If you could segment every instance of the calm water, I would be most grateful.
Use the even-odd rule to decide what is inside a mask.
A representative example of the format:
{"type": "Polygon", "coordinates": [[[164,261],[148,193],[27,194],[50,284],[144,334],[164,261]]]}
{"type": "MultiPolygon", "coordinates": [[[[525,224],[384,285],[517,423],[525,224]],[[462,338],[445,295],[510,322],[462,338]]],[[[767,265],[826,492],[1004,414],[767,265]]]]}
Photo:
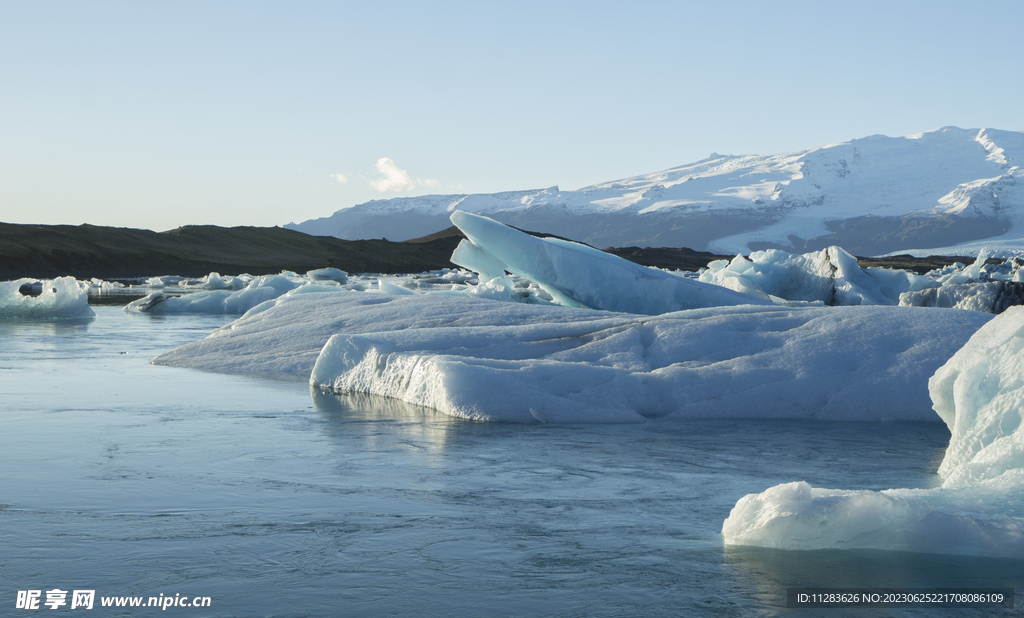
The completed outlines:
{"type": "MultiPolygon", "coordinates": [[[[18,589],[95,589],[98,596],[210,596],[209,609],[169,608],[166,614],[197,616],[757,616],[1019,615],[1021,610],[880,611],[786,610],[785,588],[801,586],[995,586],[1024,588],[1024,562],[878,552],[790,552],[722,547],[720,525],[738,498],[781,482],[806,480],[817,486],[872,489],[931,485],[949,435],[941,424],[895,424],[653,421],[639,426],[528,426],[464,422],[390,400],[312,394],[305,384],[271,382],[148,365],[149,358],[231,321],[225,317],[129,315],[112,306],[96,306],[96,319],[77,323],[0,322],[0,604],[5,615],[50,614],[14,609],[18,589]]],[[[156,609],[99,608],[90,615],[151,615],[156,609]]]]}

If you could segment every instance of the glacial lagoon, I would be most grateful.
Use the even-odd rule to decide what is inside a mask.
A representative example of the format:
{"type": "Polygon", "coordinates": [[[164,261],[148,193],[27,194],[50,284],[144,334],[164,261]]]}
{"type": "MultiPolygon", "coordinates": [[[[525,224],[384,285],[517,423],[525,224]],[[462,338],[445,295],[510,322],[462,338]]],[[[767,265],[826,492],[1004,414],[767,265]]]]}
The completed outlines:
{"type": "Polygon", "coordinates": [[[949,433],[944,424],[656,419],[633,425],[533,425],[463,421],[390,399],[312,393],[308,385],[150,365],[149,359],[231,322],[231,316],[192,314],[162,316],[123,312],[118,305],[95,305],[92,320],[0,320],[0,396],[4,402],[0,449],[0,576],[7,613],[32,616],[34,612],[14,609],[17,590],[95,589],[97,615],[147,616],[154,608],[99,608],[99,596],[209,596],[210,608],[168,608],[169,616],[804,616],[1020,615],[1022,609],[990,610],[797,610],[785,608],[788,587],[1024,587],[1024,561],[864,550],[792,551],[723,546],[721,524],[740,497],[780,483],[804,479],[815,486],[878,490],[891,487],[934,487],[949,433]]]}

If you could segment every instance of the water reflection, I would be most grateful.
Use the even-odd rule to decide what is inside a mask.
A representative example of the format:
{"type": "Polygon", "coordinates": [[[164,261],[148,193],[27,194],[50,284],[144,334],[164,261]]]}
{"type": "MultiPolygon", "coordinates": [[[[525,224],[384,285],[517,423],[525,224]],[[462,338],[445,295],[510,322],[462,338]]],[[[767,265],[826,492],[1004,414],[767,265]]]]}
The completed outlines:
{"type": "Polygon", "coordinates": [[[336,441],[343,443],[350,441],[354,435],[361,435],[365,444],[377,449],[390,449],[400,445],[431,451],[440,451],[445,448],[450,432],[460,426],[475,423],[452,417],[432,409],[418,406],[396,399],[358,393],[334,394],[310,385],[310,395],[315,409],[323,416],[325,432],[336,441]],[[366,424],[376,424],[377,428],[368,428],[366,424]]]}
{"type": "Polygon", "coordinates": [[[33,335],[41,337],[62,337],[72,334],[78,334],[86,332],[88,328],[95,320],[94,316],[83,318],[72,319],[18,318],[0,318],[0,337],[33,335]]]}

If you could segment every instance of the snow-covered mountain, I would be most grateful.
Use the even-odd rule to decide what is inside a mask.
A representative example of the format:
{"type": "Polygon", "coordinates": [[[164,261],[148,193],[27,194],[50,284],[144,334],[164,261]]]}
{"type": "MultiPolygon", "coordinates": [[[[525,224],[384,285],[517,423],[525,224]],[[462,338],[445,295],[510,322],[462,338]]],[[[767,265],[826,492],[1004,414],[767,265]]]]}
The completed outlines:
{"type": "Polygon", "coordinates": [[[598,246],[668,246],[733,253],[776,247],[806,252],[837,244],[860,256],[915,249],[949,248],[984,239],[994,246],[1024,246],[1024,132],[948,127],[924,133],[896,138],[878,135],[787,154],[733,156],[714,154],[701,161],[655,173],[564,191],[553,188],[490,194],[437,195],[372,201],[337,211],[333,216],[284,226],[314,235],[329,235],[347,239],[382,238],[404,240],[427,235],[450,226],[449,215],[454,209],[479,213],[520,228],[552,233],[598,246]]]}

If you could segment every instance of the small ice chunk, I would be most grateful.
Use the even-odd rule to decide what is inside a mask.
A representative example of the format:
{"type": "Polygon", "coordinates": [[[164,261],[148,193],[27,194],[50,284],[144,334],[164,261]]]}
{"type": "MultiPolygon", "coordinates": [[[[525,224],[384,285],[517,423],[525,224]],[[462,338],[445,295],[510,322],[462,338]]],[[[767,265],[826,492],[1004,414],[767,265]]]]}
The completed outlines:
{"type": "Polygon", "coordinates": [[[25,278],[0,283],[0,319],[78,319],[91,317],[95,315],[88,305],[88,298],[77,280],[72,277],[62,277],[57,279],[37,281],[25,278]],[[23,293],[22,288],[28,284],[30,294],[23,293]]]}
{"type": "Polygon", "coordinates": [[[378,289],[381,293],[389,295],[418,295],[418,292],[410,289],[391,281],[386,280],[382,278],[378,280],[378,289]]]}
{"type": "Polygon", "coordinates": [[[307,271],[306,276],[309,280],[316,282],[325,281],[335,281],[341,284],[346,284],[348,281],[348,274],[344,271],[335,268],[329,267],[307,271]]]}

